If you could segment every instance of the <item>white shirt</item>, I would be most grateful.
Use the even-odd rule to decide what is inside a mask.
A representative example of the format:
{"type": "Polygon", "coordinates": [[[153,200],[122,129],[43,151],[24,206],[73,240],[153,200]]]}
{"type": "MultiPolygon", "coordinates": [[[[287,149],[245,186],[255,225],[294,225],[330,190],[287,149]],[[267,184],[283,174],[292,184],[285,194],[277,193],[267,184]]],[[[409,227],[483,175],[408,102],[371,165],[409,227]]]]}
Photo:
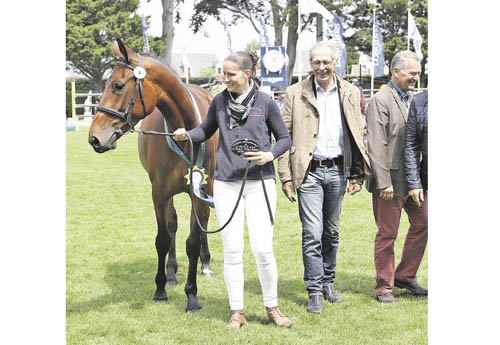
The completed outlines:
{"type": "Polygon", "coordinates": [[[313,156],[313,158],[318,160],[331,159],[343,155],[343,134],[338,89],[336,83],[330,90],[324,90],[315,80],[315,85],[317,93],[317,102],[319,114],[319,127],[316,145],[313,156]]]}

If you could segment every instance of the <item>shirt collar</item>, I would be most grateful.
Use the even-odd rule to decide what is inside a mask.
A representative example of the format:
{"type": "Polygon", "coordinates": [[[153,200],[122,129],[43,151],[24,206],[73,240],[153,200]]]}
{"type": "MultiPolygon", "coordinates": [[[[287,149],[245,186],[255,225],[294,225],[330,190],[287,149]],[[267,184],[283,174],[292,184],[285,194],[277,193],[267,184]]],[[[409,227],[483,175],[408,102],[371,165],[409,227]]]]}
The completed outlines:
{"type": "Polygon", "coordinates": [[[410,95],[409,92],[405,92],[400,89],[391,79],[389,82],[395,88],[398,93],[398,94],[403,101],[403,102],[407,102],[406,101],[410,95]]]}
{"type": "Polygon", "coordinates": [[[315,90],[318,91],[322,91],[320,92],[327,91],[331,91],[335,92],[337,89],[337,84],[335,76],[333,79],[334,83],[334,84],[331,89],[327,90],[324,90],[317,82],[316,78],[314,78],[315,90]]]}

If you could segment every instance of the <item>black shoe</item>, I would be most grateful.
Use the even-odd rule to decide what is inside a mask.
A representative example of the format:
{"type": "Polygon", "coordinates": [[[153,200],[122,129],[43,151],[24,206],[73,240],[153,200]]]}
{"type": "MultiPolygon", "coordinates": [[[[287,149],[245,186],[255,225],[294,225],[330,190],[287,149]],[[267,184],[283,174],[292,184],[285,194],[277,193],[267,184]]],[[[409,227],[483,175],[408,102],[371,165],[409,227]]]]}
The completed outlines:
{"type": "Polygon", "coordinates": [[[420,296],[428,295],[428,289],[425,287],[421,285],[416,281],[412,282],[405,282],[398,280],[394,279],[394,284],[396,287],[406,289],[416,295],[422,295],[420,296]]]}
{"type": "Polygon", "coordinates": [[[334,285],[330,283],[331,284],[329,284],[323,288],[323,294],[325,299],[327,300],[331,303],[340,302],[342,301],[342,298],[337,293],[334,288],[334,285]]]}
{"type": "Polygon", "coordinates": [[[313,313],[321,313],[323,309],[323,296],[319,294],[314,294],[316,295],[310,295],[309,297],[309,301],[307,307],[307,311],[313,313]]]}

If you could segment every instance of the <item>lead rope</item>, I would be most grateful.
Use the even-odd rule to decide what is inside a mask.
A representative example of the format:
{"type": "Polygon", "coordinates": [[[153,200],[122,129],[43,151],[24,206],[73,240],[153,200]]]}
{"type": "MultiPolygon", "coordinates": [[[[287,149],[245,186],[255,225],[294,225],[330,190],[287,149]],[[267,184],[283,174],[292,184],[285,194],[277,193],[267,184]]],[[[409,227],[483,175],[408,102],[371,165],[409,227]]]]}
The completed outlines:
{"type": "MultiPolygon", "coordinates": [[[[195,216],[198,225],[203,232],[210,234],[217,233],[221,231],[231,222],[238,207],[241,199],[246,182],[249,168],[251,162],[248,161],[245,171],[242,184],[239,193],[236,203],[231,214],[229,218],[224,225],[219,228],[215,230],[207,230],[202,226],[200,221],[194,204],[193,192],[192,173],[193,175],[192,163],[194,154],[193,151],[193,145],[191,137],[186,132],[190,145],[190,158],[191,164],[189,176],[190,184],[189,192],[192,206],[195,216]]],[[[274,225],[274,222],[271,208],[265,185],[262,166],[260,168],[261,176],[261,180],[268,209],[271,225],[274,225]]]]}
{"type": "MultiPolygon", "coordinates": [[[[231,222],[238,207],[241,199],[246,182],[248,172],[249,168],[251,162],[248,162],[244,175],[243,180],[236,203],[230,216],[230,217],[223,226],[215,230],[208,230],[202,226],[201,222],[197,213],[196,208],[194,204],[194,196],[193,177],[192,179],[193,171],[193,158],[194,160],[193,143],[191,137],[186,133],[189,143],[190,150],[189,155],[189,182],[190,186],[189,189],[189,193],[191,201],[191,205],[198,225],[203,232],[210,234],[217,233],[221,231],[231,222]]],[[[269,199],[265,185],[262,166],[260,168],[261,180],[266,202],[269,214],[271,225],[274,225],[274,221],[271,208],[269,199]]],[[[160,135],[173,136],[173,133],[168,133],[146,130],[142,130],[138,132],[145,135],[160,135]]]]}

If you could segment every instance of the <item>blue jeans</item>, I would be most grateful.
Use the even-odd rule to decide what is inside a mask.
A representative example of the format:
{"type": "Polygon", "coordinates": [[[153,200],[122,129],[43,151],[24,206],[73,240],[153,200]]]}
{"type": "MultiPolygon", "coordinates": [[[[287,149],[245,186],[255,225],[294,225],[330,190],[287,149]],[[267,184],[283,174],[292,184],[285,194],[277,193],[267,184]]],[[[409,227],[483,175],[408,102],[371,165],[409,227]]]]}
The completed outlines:
{"type": "Polygon", "coordinates": [[[297,191],[300,218],[302,225],[302,251],[304,267],[304,281],[309,294],[321,294],[323,287],[333,282],[336,274],[336,259],[339,240],[339,221],[343,199],[346,188],[346,182],[343,171],[336,166],[329,168],[318,168],[314,171],[309,172],[304,182],[297,191]]]}

